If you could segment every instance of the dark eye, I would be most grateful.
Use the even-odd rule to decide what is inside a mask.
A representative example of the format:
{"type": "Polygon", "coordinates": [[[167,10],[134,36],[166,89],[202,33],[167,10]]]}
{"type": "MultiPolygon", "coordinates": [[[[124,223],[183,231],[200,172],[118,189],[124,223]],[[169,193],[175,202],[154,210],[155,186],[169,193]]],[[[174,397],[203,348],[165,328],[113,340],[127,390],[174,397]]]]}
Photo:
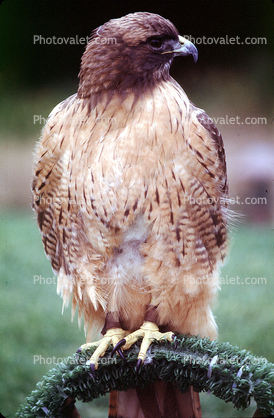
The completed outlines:
{"type": "Polygon", "coordinates": [[[149,44],[154,48],[157,49],[161,48],[161,47],[163,43],[163,39],[159,38],[152,38],[149,40],[149,44]]]}

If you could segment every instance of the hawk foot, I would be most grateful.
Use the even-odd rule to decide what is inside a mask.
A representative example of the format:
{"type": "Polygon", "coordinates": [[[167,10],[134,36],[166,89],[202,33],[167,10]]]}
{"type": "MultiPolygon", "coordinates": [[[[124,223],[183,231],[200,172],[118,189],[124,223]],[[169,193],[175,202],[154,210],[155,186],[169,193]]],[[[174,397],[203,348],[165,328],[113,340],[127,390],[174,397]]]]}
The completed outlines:
{"type": "Polygon", "coordinates": [[[147,351],[149,347],[154,340],[161,341],[167,340],[172,342],[174,338],[174,333],[172,332],[160,333],[158,326],[154,323],[149,321],[145,321],[142,326],[138,330],[128,335],[120,341],[116,345],[112,351],[112,355],[114,353],[123,347],[124,350],[128,349],[137,341],[139,337],[143,337],[138,357],[138,360],[136,368],[138,371],[146,356],[147,351]]]}
{"type": "MultiPolygon", "coordinates": [[[[115,346],[120,340],[126,336],[127,332],[120,328],[112,328],[107,331],[102,339],[98,341],[90,343],[84,344],[77,350],[78,352],[84,350],[91,349],[89,348],[97,347],[96,349],[90,358],[86,363],[86,365],[90,365],[91,371],[94,376],[95,371],[98,367],[100,357],[103,357],[110,344],[111,345],[115,346]]],[[[126,363],[121,347],[117,351],[123,360],[126,363]]]]}

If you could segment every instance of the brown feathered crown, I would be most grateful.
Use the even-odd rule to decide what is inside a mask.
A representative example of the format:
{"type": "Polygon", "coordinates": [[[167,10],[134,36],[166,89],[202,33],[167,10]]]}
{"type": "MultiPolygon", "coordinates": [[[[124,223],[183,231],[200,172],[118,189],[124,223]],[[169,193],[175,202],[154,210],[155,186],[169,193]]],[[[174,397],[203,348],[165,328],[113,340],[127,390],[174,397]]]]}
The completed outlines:
{"type": "MultiPolygon", "coordinates": [[[[136,12],[117,19],[113,19],[93,31],[93,33],[82,58],[81,69],[79,75],[80,80],[78,92],[78,96],[82,98],[98,93],[110,92],[114,90],[123,94],[128,91],[132,91],[140,93],[148,88],[152,88],[157,82],[168,79],[171,62],[176,55],[187,55],[182,53],[182,46],[178,31],[170,21],[158,15],[145,12],[136,12]]],[[[194,55],[197,51],[192,50],[189,53],[194,55]]]]}

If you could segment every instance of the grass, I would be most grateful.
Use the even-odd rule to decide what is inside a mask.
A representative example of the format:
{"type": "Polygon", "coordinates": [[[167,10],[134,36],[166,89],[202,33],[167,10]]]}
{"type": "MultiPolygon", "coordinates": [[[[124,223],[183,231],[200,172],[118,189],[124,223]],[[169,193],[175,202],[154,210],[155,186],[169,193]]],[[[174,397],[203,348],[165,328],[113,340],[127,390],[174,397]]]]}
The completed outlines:
{"type": "MultiPolygon", "coordinates": [[[[83,329],[79,329],[76,320],[71,324],[69,309],[61,316],[62,301],[56,293],[56,286],[50,265],[44,254],[40,236],[33,214],[29,211],[2,212],[0,219],[0,266],[1,288],[0,296],[1,316],[0,328],[1,342],[0,367],[1,371],[0,392],[0,411],[5,416],[13,416],[21,402],[34,389],[35,385],[48,370],[54,367],[54,362],[71,354],[85,341],[83,329]],[[45,283],[40,277],[45,278],[45,283]]],[[[274,267],[273,257],[274,231],[269,227],[243,225],[231,235],[233,244],[229,258],[221,273],[222,277],[231,283],[231,278],[239,278],[239,284],[224,284],[219,294],[218,303],[214,310],[219,328],[219,339],[252,351],[256,355],[265,357],[274,363],[273,343],[274,337],[274,307],[272,302],[274,289],[272,278],[274,267]],[[246,278],[250,278],[254,284],[246,284],[246,278]],[[258,277],[265,279],[263,283],[259,283],[258,277]]],[[[203,416],[208,418],[233,416],[237,417],[252,416],[254,409],[238,412],[224,402],[206,394],[201,394],[203,416]]],[[[78,403],[77,407],[82,417],[89,416],[96,418],[107,417],[107,397],[90,404],[78,403]]]]}

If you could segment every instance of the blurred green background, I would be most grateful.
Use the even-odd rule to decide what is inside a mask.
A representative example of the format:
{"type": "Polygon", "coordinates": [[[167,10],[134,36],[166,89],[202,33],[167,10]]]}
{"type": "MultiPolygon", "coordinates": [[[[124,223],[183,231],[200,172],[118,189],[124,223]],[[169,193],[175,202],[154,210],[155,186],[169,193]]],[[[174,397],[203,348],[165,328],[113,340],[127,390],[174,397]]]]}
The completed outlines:
{"type": "MultiPolygon", "coordinates": [[[[5,416],[13,416],[19,405],[35,386],[45,372],[54,366],[52,357],[63,358],[72,354],[85,340],[83,328],[79,329],[76,320],[71,324],[69,309],[61,316],[62,301],[56,293],[56,283],[49,263],[44,254],[38,228],[30,206],[30,190],[32,155],[34,147],[46,118],[56,104],[77,90],[79,64],[85,45],[41,45],[33,42],[34,35],[49,37],[86,37],[95,28],[111,18],[118,17],[134,11],[148,11],[160,14],[172,21],[181,34],[198,38],[239,37],[243,42],[246,37],[267,39],[266,43],[231,45],[197,43],[200,58],[195,66],[191,59],[176,59],[172,67],[172,74],[181,84],[192,101],[216,120],[225,142],[231,196],[240,198],[240,205],[231,205],[231,209],[243,215],[231,230],[231,252],[220,274],[225,279],[240,277],[241,282],[250,277],[253,284],[223,284],[214,310],[219,328],[219,339],[249,350],[274,362],[273,346],[274,336],[273,276],[274,220],[274,147],[273,138],[274,54],[273,27],[274,7],[272,1],[195,1],[80,1],[19,1],[6,0],[0,4],[0,283],[1,338],[0,359],[0,412],[5,416]],[[240,124],[222,123],[222,119],[240,117],[240,124]],[[255,198],[255,204],[247,204],[245,198],[255,198]],[[247,123],[247,118],[253,118],[254,124],[247,123]]],[[[243,413],[204,393],[201,397],[203,417],[252,416],[255,404],[243,413]]],[[[107,417],[107,397],[87,405],[77,404],[82,417],[107,417]]]]}

